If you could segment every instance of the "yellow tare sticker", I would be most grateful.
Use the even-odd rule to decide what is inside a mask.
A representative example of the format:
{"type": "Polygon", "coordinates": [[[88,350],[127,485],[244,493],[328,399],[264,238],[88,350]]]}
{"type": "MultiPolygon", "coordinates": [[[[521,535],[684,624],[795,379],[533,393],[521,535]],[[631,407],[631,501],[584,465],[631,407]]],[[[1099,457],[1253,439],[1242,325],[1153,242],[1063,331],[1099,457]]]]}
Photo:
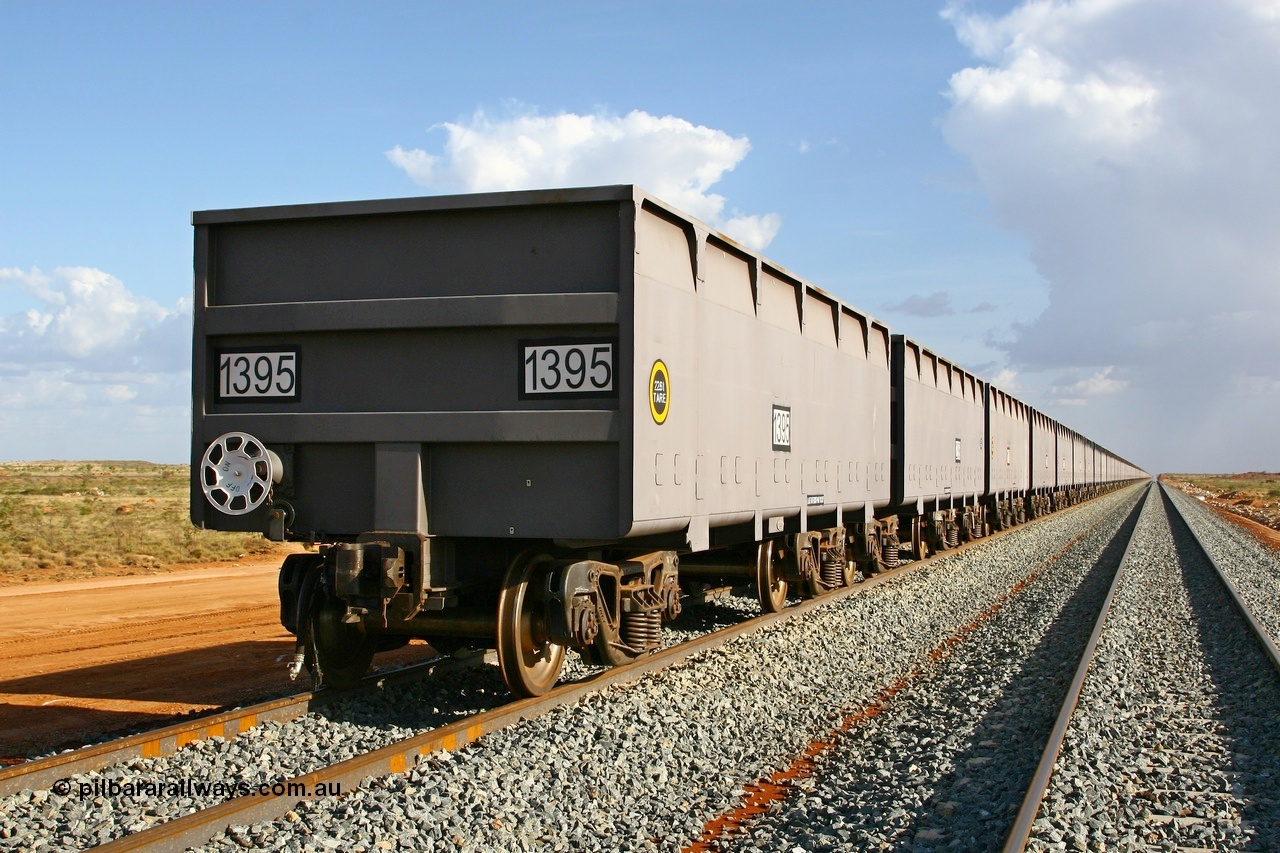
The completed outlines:
{"type": "Polygon", "coordinates": [[[671,391],[669,372],[663,361],[659,359],[655,361],[651,369],[649,385],[649,401],[650,411],[654,421],[660,425],[664,423],[669,412],[671,391]]]}

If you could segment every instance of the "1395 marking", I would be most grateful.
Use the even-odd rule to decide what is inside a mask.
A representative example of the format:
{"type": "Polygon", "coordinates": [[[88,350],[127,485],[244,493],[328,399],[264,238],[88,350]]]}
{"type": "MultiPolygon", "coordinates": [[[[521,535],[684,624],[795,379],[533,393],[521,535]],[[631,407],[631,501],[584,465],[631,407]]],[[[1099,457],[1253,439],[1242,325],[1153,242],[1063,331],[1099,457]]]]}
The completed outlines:
{"type": "Polygon", "coordinates": [[[614,341],[579,341],[575,342],[521,342],[521,379],[520,392],[522,397],[549,395],[611,395],[614,391],[615,364],[614,359],[614,341]]]}
{"type": "Polygon", "coordinates": [[[220,400],[245,400],[266,399],[286,401],[299,399],[298,353],[296,349],[266,351],[222,351],[217,354],[218,366],[216,398],[220,400]]]}
{"type": "Polygon", "coordinates": [[[772,449],[776,451],[790,452],[791,448],[791,407],[772,405],[772,449]]]}

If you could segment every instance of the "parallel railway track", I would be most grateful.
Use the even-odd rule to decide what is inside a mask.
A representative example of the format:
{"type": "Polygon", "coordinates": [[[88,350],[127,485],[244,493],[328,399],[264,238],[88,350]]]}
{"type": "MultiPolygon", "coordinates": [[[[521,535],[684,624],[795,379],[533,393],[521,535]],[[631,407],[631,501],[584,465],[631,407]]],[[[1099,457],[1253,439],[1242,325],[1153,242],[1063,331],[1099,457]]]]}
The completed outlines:
{"type": "MultiPolygon", "coordinates": [[[[1100,641],[1108,626],[1113,604],[1124,581],[1139,531],[1135,526],[1120,566],[1115,575],[1041,758],[1005,844],[1006,853],[1029,849],[1038,818],[1056,820],[1059,816],[1046,814],[1045,802],[1060,770],[1065,743],[1095,663],[1100,641]]],[[[1228,575],[1199,537],[1163,484],[1151,488],[1146,500],[1167,511],[1175,540],[1194,543],[1195,557],[1205,562],[1234,606],[1234,611],[1255,643],[1253,648],[1238,648],[1238,655],[1260,667],[1269,667],[1280,674],[1280,651],[1266,628],[1240,594],[1228,575]]],[[[1185,708],[1165,709],[1149,703],[1138,705],[1138,712],[1151,714],[1153,720],[1164,714],[1170,733],[1162,737],[1170,744],[1204,739],[1222,730],[1223,725],[1214,714],[1197,717],[1195,712],[1185,708]],[[1183,726],[1173,726],[1180,718],[1183,726]]],[[[1154,809],[1156,802],[1170,797],[1223,803],[1222,809],[1231,810],[1230,802],[1246,795],[1239,790],[1153,788],[1148,793],[1154,809]]],[[[1165,815],[1148,809],[1143,812],[1149,827],[1171,825],[1180,828],[1212,821],[1185,808],[1179,813],[1165,815]]],[[[1179,557],[1183,573],[1191,573],[1185,557],[1179,557]]],[[[1248,733],[1235,732],[1236,737],[1248,738],[1248,733]]],[[[1157,747],[1160,752],[1170,748],[1162,745],[1157,747]]],[[[1139,785],[1140,781],[1130,780],[1128,784],[1139,785]]],[[[1212,630],[1219,633],[1223,628],[1216,626],[1212,630]]],[[[1152,843],[1162,839],[1148,838],[1152,843]]],[[[1148,729],[1158,724],[1149,722],[1148,729]]]]}
{"type": "MultiPolygon", "coordinates": [[[[585,695],[633,681],[741,636],[786,620],[802,618],[809,611],[860,593],[929,564],[931,560],[909,564],[846,589],[803,602],[778,613],[757,617],[646,657],[632,665],[607,670],[574,683],[562,685],[543,697],[518,701],[441,726],[337,764],[279,782],[249,796],[241,796],[103,844],[103,850],[175,850],[203,843],[228,827],[279,818],[315,791],[350,790],[367,778],[405,771],[439,750],[456,750],[485,734],[582,699],[585,695]]],[[[293,719],[343,694],[333,691],[322,691],[253,706],[33,762],[0,771],[0,795],[27,788],[47,787],[60,780],[140,757],[164,755],[200,739],[215,736],[229,738],[267,720],[293,719]]],[[[457,662],[436,661],[408,672],[374,677],[371,681],[418,678],[433,667],[453,668],[457,662]]],[[[1024,529],[1015,527],[942,554],[947,557],[1024,529]]]]}
{"type": "MultiPolygon", "coordinates": [[[[786,768],[747,786],[738,805],[708,822],[700,836],[684,848],[685,853],[705,853],[721,849],[725,842],[748,830],[756,818],[795,795],[809,777],[823,773],[823,762],[829,760],[857,729],[889,711],[900,697],[934,676],[934,670],[963,646],[983,642],[972,636],[1003,615],[1019,598],[1077,548],[1085,551],[1083,543],[1097,532],[1113,523],[1109,516],[1104,516],[1067,542],[1039,564],[1028,568],[1024,576],[990,603],[988,607],[953,633],[937,642],[911,671],[885,684],[881,692],[865,705],[844,711],[836,727],[817,739],[786,768]]],[[[1138,510],[1133,508],[1126,523],[1131,526],[1138,510]]],[[[792,846],[789,839],[782,847],[792,846]]]]}

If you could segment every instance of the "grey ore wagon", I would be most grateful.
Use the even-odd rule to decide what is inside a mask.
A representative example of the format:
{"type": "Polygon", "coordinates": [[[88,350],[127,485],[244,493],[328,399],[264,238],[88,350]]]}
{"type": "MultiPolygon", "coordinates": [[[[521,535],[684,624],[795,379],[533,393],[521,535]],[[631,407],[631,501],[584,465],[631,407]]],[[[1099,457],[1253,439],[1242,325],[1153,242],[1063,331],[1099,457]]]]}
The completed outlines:
{"type": "Polygon", "coordinates": [[[890,342],[886,327],[633,186],[196,212],[191,520],[203,528],[262,532],[273,540],[313,543],[316,549],[287,558],[280,573],[281,620],[299,639],[292,670],[338,686],[358,680],[376,652],[422,636],[442,650],[477,641],[497,648],[504,679],[517,694],[538,695],[555,684],[567,647],[603,664],[621,664],[658,647],[660,622],[680,612],[680,584],[754,581],[764,609],[782,608],[790,587],[811,595],[851,583],[859,561],[873,567],[879,552],[874,515],[890,503],[890,342]]]}

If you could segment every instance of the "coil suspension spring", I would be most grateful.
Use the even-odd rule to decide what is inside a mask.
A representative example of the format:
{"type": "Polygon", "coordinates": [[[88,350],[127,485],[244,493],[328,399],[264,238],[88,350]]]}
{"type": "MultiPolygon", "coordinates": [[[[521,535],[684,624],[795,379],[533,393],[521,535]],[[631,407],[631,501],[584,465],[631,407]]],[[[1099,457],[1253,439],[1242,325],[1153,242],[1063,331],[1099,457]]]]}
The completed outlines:
{"type": "Polygon", "coordinates": [[[619,632],[622,643],[631,648],[649,650],[658,648],[661,643],[661,613],[657,609],[638,612],[623,612],[619,632]]]}
{"type": "Polygon", "coordinates": [[[959,546],[960,534],[959,526],[953,522],[949,522],[946,527],[946,543],[949,548],[955,548],[959,546]]]}
{"type": "Polygon", "coordinates": [[[844,562],[840,554],[829,550],[822,553],[820,572],[821,583],[828,588],[837,588],[844,585],[844,562]]]}
{"type": "Polygon", "coordinates": [[[897,566],[899,562],[899,542],[896,535],[890,535],[883,538],[881,550],[881,559],[884,565],[888,568],[893,568],[897,566]]]}

